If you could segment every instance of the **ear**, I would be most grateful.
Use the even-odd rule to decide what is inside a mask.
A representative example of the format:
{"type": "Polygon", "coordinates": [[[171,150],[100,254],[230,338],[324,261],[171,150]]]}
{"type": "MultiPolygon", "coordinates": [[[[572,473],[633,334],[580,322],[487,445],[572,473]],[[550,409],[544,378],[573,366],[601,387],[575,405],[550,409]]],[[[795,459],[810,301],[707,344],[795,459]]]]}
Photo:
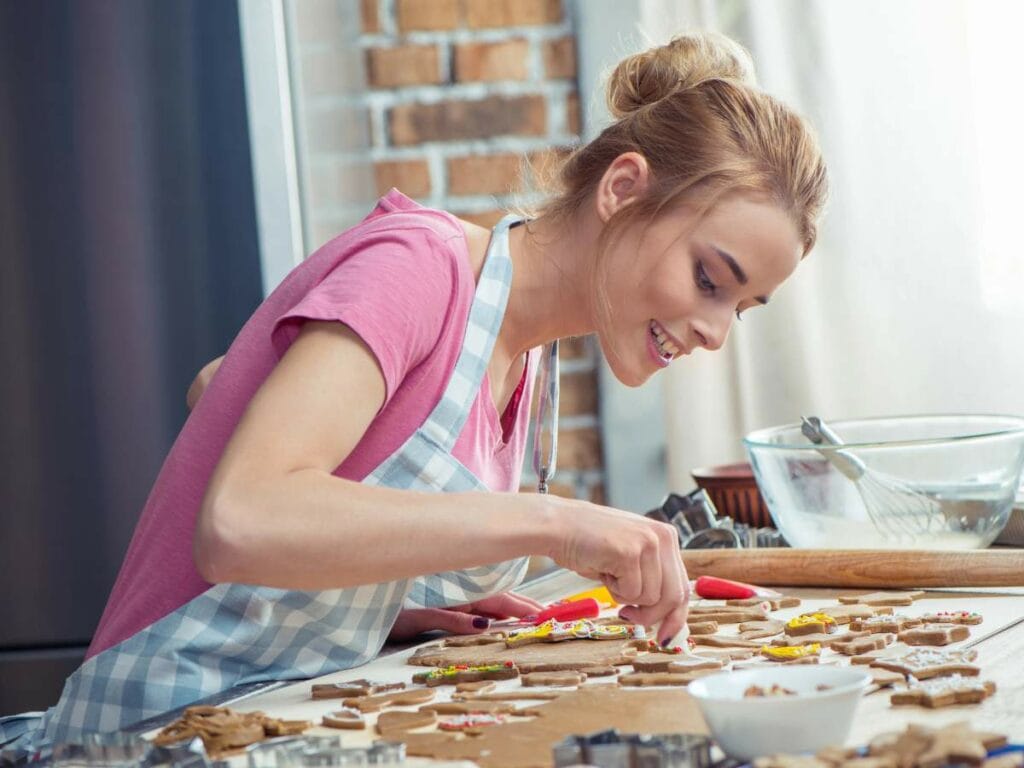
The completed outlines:
{"type": "Polygon", "coordinates": [[[596,200],[597,212],[602,222],[607,222],[616,212],[645,194],[650,180],[649,166],[645,158],[637,152],[628,152],[620,155],[611,162],[599,182],[596,192],[596,200]]]}

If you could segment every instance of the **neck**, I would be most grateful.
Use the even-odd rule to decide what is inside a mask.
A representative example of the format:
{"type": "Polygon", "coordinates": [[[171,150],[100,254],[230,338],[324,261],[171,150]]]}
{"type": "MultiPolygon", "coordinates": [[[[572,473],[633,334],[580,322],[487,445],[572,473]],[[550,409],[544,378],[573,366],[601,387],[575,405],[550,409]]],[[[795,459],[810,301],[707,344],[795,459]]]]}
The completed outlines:
{"type": "Polygon", "coordinates": [[[594,228],[582,222],[567,226],[556,225],[543,217],[514,228],[509,233],[510,252],[513,262],[513,278],[505,318],[498,341],[499,346],[508,359],[514,359],[530,349],[563,337],[585,335],[594,331],[590,260],[594,252],[594,228]]]}

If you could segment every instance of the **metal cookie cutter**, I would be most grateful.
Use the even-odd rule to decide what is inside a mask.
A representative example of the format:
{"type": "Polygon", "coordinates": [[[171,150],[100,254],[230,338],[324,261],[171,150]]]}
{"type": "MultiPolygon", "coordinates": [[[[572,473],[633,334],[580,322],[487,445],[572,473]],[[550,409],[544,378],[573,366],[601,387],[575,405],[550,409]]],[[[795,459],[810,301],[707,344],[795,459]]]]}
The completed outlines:
{"type": "Polygon", "coordinates": [[[555,768],[583,764],[600,768],[707,768],[711,767],[710,741],[706,736],[683,734],[647,735],[641,734],[622,734],[613,729],[582,736],[576,735],[567,737],[553,746],[553,756],[555,768]]]}
{"type": "Polygon", "coordinates": [[[787,545],[781,534],[773,528],[756,528],[734,521],[728,517],[720,517],[711,500],[701,488],[684,495],[670,493],[661,506],[646,513],[647,517],[672,524],[677,528],[681,549],[778,547],[787,545]]]}

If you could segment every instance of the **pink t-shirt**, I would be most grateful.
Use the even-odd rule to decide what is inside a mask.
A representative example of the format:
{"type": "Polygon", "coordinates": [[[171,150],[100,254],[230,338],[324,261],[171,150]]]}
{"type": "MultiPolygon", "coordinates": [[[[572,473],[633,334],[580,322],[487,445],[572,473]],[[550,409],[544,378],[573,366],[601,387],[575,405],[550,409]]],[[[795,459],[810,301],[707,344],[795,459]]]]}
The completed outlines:
{"type": "MultiPolygon", "coordinates": [[[[195,521],[208,481],[247,404],[307,320],[338,321],[354,329],[376,356],[386,382],[386,400],[366,434],[333,474],[359,482],[399,448],[426,419],[442,395],[460,351],[476,284],[462,227],[450,214],[422,207],[393,189],[361,223],[330,241],[293,270],[248,320],[230,347],[221,366],[176,439],[149,496],[88,653],[88,658],[122,641],[190,601],[211,587],[197,572],[192,556],[195,521]]],[[[485,377],[452,453],[492,491],[513,491],[519,487],[537,353],[529,353],[520,397],[514,397],[500,419],[485,377]]],[[[344,393],[339,393],[339,407],[344,407],[344,393]]]]}

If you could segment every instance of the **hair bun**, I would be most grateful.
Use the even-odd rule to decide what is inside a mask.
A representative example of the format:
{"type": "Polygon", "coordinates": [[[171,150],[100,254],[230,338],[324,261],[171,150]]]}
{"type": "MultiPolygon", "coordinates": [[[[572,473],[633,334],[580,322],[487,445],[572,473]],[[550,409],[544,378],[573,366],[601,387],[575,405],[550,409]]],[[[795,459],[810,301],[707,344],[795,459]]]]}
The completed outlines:
{"type": "Polygon", "coordinates": [[[740,45],[726,36],[711,32],[676,37],[666,44],[626,58],[617,65],[609,79],[607,89],[608,109],[617,120],[645,106],[656,102],[674,92],[695,87],[706,81],[716,79],[730,79],[750,85],[755,85],[754,67],[749,53],[740,45]]]}

